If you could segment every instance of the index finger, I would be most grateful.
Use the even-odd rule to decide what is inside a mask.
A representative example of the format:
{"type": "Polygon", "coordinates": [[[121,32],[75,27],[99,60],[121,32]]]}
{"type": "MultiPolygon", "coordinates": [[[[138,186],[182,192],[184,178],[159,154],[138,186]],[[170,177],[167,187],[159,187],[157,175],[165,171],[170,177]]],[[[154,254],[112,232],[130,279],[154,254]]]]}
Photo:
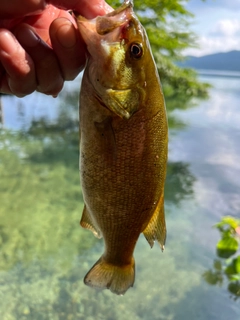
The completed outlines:
{"type": "Polygon", "coordinates": [[[42,0],[21,0],[21,3],[19,3],[19,0],[11,0],[11,3],[9,3],[9,0],[1,0],[0,3],[0,18],[3,19],[9,19],[21,17],[21,18],[27,15],[34,13],[39,13],[46,8],[46,1],[42,0]]]}

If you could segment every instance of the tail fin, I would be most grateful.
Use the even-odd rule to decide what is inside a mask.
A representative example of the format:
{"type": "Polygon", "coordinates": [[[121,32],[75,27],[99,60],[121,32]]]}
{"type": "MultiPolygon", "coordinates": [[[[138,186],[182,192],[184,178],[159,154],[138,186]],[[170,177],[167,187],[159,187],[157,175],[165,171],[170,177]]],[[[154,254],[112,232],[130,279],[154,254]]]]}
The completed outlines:
{"type": "Polygon", "coordinates": [[[84,279],[84,283],[89,286],[102,289],[106,288],[111,290],[114,294],[123,295],[129,288],[133,286],[135,278],[135,265],[134,258],[132,258],[132,263],[127,265],[122,266],[118,266],[110,264],[104,261],[104,257],[101,257],[90,270],[87,274],[84,279]]]}

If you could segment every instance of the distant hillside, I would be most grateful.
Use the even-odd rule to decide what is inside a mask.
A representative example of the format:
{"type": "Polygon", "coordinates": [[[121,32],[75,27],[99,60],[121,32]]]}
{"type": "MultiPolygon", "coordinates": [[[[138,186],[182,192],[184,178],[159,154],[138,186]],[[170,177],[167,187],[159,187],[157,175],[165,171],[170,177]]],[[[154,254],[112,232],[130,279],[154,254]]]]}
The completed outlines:
{"type": "Polygon", "coordinates": [[[197,69],[214,70],[235,71],[239,71],[240,73],[240,51],[234,50],[236,51],[232,51],[224,53],[219,53],[208,55],[207,55],[200,57],[189,56],[186,61],[177,64],[180,66],[183,67],[189,67],[197,69]]]}

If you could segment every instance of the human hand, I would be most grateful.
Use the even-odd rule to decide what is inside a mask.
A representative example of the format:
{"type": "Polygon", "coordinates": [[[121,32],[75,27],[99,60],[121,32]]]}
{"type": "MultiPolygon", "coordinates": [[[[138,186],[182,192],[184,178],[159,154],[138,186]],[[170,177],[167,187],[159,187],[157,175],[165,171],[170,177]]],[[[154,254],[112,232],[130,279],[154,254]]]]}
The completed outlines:
{"type": "Polygon", "coordinates": [[[85,17],[90,18],[107,13],[111,8],[106,4],[104,0],[92,0],[91,2],[87,0],[49,0],[47,4],[44,0],[22,0],[20,6],[18,0],[12,0],[10,5],[8,0],[0,0],[0,92],[11,94],[21,97],[31,93],[36,90],[43,93],[55,96],[61,91],[63,84],[65,80],[73,80],[84,67],[86,58],[86,50],[85,45],[77,29],[74,19],[67,10],[71,9],[75,10],[85,17]]]}

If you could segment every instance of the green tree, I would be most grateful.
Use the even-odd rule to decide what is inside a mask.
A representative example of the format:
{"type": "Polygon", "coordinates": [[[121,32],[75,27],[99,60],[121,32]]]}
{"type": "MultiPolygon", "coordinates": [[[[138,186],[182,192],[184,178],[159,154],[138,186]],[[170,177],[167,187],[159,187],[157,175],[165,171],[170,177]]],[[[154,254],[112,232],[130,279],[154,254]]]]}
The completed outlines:
{"type": "MultiPolygon", "coordinates": [[[[154,56],[163,86],[164,92],[166,98],[179,96],[179,94],[184,94],[185,97],[206,97],[207,95],[208,84],[199,82],[197,78],[196,72],[188,68],[181,68],[176,65],[176,61],[182,61],[184,58],[182,54],[183,50],[187,48],[196,46],[196,36],[190,30],[190,18],[194,17],[185,7],[184,5],[187,1],[179,0],[144,0],[134,0],[134,10],[142,24],[143,24],[148,34],[154,56]]],[[[119,6],[122,2],[122,0],[109,0],[108,2],[115,8],[119,6]]]]}

